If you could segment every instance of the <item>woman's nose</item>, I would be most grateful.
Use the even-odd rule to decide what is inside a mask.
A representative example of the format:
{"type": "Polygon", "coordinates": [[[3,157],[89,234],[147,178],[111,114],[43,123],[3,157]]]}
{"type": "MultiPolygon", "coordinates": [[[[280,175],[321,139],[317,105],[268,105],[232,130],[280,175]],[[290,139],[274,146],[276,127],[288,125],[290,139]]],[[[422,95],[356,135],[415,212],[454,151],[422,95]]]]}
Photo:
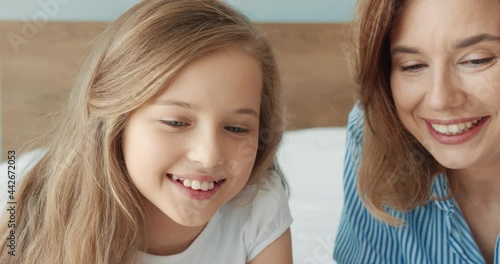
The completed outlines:
{"type": "Polygon", "coordinates": [[[428,104],[433,110],[437,111],[441,111],[451,109],[465,104],[467,98],[467,94],[459,77],[449,71],[436,71],[432,79],[429,89],[427,93],[427,98],[428,104]]]}

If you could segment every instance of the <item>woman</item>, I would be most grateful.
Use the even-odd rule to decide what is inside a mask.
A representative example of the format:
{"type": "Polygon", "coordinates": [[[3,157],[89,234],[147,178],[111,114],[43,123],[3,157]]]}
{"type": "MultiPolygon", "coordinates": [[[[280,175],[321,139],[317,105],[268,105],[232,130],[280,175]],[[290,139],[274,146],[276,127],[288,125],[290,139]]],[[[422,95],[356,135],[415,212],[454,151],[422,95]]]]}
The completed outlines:
{"type": "Polygon", "coordinates": [[[385,0],[366,0],[359,3],[359,20],[357,24],[356,77],[360,86],[359,103],[351,113],[348,126],[348,143],[345,161],[345,203],[334,255],[338,263],[500,263],[500,116],[500,0],[486,0],[439,1],[431,0],[407,1],[385,0]]]}

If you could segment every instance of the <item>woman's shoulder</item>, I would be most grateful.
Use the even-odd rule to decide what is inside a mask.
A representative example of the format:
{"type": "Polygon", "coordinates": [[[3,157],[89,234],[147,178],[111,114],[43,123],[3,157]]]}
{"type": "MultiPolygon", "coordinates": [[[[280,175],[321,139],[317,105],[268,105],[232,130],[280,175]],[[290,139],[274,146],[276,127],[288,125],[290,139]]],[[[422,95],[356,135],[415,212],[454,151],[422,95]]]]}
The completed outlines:
{"type": "Polygon", "coordinates": [[[352,138],[355,141],[360,144],[362,141],[364,122],[364,110],[362,109],[359,101],[357,101],[354,106],[350,113],[349,113],[347,125],[347,136],[352,138]]]}

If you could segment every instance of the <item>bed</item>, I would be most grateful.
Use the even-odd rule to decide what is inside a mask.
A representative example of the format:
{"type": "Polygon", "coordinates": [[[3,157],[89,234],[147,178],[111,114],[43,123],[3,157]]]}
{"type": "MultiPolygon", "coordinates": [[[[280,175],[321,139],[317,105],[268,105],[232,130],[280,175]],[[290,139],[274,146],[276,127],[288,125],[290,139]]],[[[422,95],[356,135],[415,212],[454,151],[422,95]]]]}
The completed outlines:
{"type": "MultiPolygon", "coordinates": [[[[293,218],[292,231],[294,263],[304,264],[323,263],[333,263],[332,253],[342,205],[342,170],[345,145],[345,127],[348,114],[354,103],[355,84],[351,81],[347,56],[349,48],[349,26],[344,24],[259,24],[260,28],[268,35],[275,50],[282,75],[289,116],[289,124],[278,153],[278,161],[289,183],[290,191],[290,204],[293,218]]],[[[58,109],[71,87],[89,43],[105,28],[106,23],[78,22],[51,22],[39,27],[29,35],[25,35],[29,22],[0,22],[0,35],[16,34],[27,39],[21,44],[15,45],[7,38],[0,38],[0,70],[2,141],[2,159],[6,159],[7,150],[19,150],[44,127],[45,116],[58,109]]],[[[0,194],[5,194],[6,183],[1,182],[0,194]]],[[[19,161],[19,168],[28,158],[27,153],[19,161]]],[[[0,173],[7,171],[4,162],[0,166],[0,173]]]]}

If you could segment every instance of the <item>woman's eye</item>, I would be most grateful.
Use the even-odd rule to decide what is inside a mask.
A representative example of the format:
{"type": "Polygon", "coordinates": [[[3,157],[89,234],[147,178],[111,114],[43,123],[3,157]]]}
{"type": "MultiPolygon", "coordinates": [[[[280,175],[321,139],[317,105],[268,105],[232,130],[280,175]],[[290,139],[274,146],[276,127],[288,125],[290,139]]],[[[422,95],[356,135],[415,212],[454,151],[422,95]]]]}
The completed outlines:
{"type": "Polygon", "coordinates": [[[171,127],[183,127],[189,125],[185,122],[181,121],[174,121],[162,120],[162,124],[163,123],[171,127]]]}
{"type": "Polygon", "coordinates": [[[400,71],[405,72],[416,72],[425,67],[425,65],[423,64],[416,64],[412,65],[406,66],[401,66],[400,69],[400,71]]]}
{"type": "Polygon", "coordinates": [[[477,67],[485,65],[491,62],[496,58],[492,57],[489,57],[491,58],[486,58],[476,59],[468,60],[461,63],[463,65],[465,65],[471,67],[477,67]]]}
{"type": "Polygon", "coordinates": [[[236,133],[248,133],[249,131],[249,129],[242,128],[240,127],[229,126],[225,127],[225,129],[231,132],[236,133]]]}

